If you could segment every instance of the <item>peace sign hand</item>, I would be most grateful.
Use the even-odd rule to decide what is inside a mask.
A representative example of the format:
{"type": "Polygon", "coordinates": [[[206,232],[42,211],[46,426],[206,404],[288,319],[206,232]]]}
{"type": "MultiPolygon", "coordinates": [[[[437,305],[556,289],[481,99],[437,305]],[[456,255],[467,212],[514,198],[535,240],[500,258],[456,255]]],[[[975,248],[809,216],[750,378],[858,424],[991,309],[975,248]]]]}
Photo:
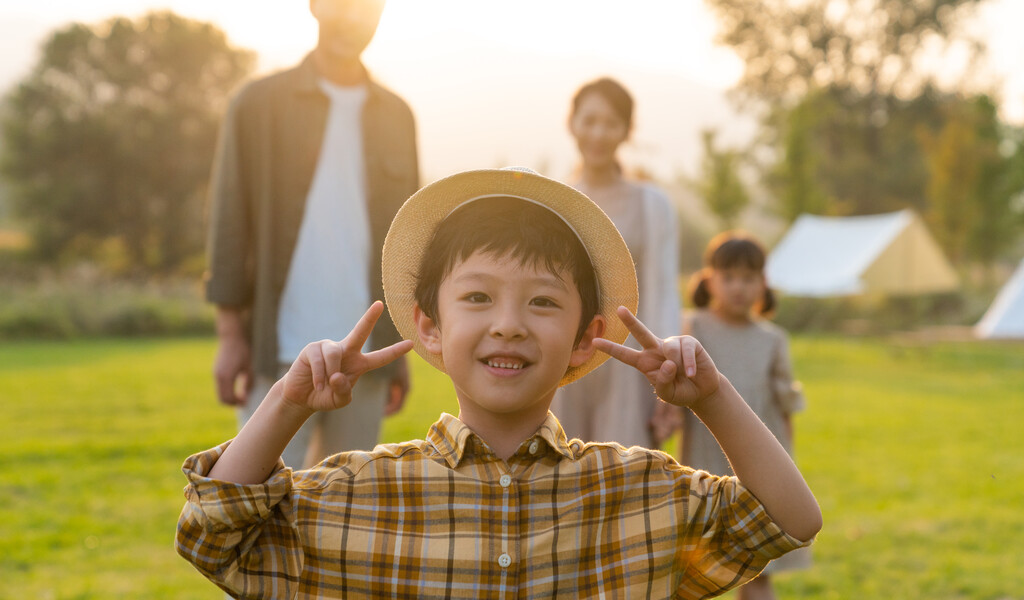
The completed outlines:
{"type": "Polygon", "coordinates": [[[716,393],[719,387],[720,375],[710,356],[695,338],[688,336],[677,336],[664,339],[658,338],[626,308],[620,306],[617,310],[617,315],[637,341],[641,344],[643,350],[638,350],[600,338],[594,341],[597,349],[626,364],[632,366],[644,374],[653,386],[659,398],[673,405],[691,407],[716,393]]]}
{"type": "Polygon", "coordinates": [[[359,377],[369,371],[386,365],[409,351],[414,346],[412,341],[404,340],[390,346],[364,354],[361,350],[383,310],[383,304],[377,300],[363,315],[349,334],[339,342],[324,340],[308,344],[299,355],[283,379],[283,400],[311,412],[338,409],[350,403],[352,390],[359,377]]]}

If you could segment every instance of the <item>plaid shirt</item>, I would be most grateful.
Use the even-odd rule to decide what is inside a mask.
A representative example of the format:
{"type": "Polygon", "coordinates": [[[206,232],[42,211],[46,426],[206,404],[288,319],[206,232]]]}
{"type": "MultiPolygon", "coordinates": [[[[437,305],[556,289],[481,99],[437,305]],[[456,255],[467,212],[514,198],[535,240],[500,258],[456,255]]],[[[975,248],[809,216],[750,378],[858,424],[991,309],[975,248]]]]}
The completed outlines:
{"type": "Polygon", "coordinates": [[[331,457],[311,470],[293,472],[281,463],[265,484],[236,485],[205,477],[227,444],[190,457],[182,467],[189,481],[176,539],[176,550],[208,578],[239,598],[542,598],[565,597],[640,598],[708,598],[755,577],[771,559],[805,544],[785,534],[770,519],[759,502],[733,477],[718,477],[684,467],[662,452],[605,443],[568,442],[556,418],[550,414],[542,426],[507,462],[498,458],[465,424],[445,413],[422,440],[379,446],[370,452],[348,452],[331,457]]]}

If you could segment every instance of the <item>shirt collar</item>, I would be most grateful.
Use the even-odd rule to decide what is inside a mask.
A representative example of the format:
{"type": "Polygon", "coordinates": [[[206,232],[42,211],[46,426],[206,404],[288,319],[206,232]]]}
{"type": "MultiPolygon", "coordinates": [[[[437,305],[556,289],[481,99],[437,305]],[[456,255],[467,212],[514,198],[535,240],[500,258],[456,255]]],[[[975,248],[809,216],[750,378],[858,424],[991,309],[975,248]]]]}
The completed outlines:
{"type": "MultiPolygon", "coordinates": [[[[456,417],[446,413],[442,413],[441,417],[430,429],[427,436],[427,440],[445,460],[451,468],[456,468],[464,457],[470,445],[471,440],[482,441],[473,431],[456,417]]],[[[560,424],[556,417],[549,411],[545,420],[534,434],[522,443],[527,447],[535,439],[542,440],[555,452],[566,458],[571,459],[575,458],[560,424]]]]}
{"type": "MultiPolygon", "coordinates": [[[[298,80],[295,88],[297,92],[306,94],[310,93],[322,95],[325,95],[320,86],[321,77],[316,68],[312,51],[305,56],[297,68],[296,73],[298,80]]],[[[366,74],[366,81],[367,97],[377,94],[379,90],[379,86],[374,80],[371,74],[366,70],[364,65],[363,69],[366,74]]]]}

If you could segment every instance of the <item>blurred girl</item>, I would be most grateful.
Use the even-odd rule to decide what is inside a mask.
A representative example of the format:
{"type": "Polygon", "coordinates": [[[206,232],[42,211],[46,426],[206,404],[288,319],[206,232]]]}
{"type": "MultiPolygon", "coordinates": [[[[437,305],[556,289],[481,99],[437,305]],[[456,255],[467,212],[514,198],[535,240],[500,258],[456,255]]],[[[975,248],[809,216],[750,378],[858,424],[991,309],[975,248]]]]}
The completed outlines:
{"type": "MultiPolygon", "coordinates": [[[[618,161],[617,150],[630,136],[634,103],[627,90],[615,80],[603,78],[584,85],[574,96],[568,125],[580,154],[580,169],[570,184],[586,194],[607,213],[622,235],[635,261],[640,294],[638,317],[654,331],[679,331],[680,302],[678,288],[676,217],[672,204],[664,192],[652,185],[627,179],[618,161]]],[[[627,446],[637,445],[656,449],[679,421],[678,410],[658,401],[644,375],[618,361],[609,361],[580,381],[559,389],[551,408],[561,422],[567,436],[588,441],[615,441],[627,446]]]]}
{"type": "MultiPolygon", "coordinates": [[[[786,333],[779,327],[761,318],[771,313],[775,305],[774,296],[766,284],[764,273],[766,253],[758,242],[743,232],[723,232],[712,239],[704,255],[704,269],[695,275],[690,284],[691,299],[696,309],[684,319],[683,332],[696,337],[713,357],[721,373],[729,379],[755,412],[792,455],[792,415],[803,408],[805,401],[798,383],[793,380],[786,333]]],[[[729,464],[712,435],[692,412],[686,410],[680,452],[680,463],[721,475],[732,475],[729,464]]],[[[809,566],[810,556],[806,549],[794,552],[770,563],[762,575],[739,589],[738,600],[775,599],[770,580],[770,573],[809,566]]]]}

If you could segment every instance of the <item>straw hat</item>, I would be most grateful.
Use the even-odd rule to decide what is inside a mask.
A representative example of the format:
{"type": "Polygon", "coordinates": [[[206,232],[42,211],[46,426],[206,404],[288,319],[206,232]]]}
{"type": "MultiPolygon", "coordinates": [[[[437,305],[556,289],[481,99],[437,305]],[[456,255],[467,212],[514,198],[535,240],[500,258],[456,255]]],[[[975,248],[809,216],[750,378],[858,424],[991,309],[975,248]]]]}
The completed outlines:
{"type": "MultiPolygon", "coordinates": [[[[607,323],[603,338],[622,344],[629,332],[614,313],[619,305],[625,306],[635,313],[638,302],[637,280],[632,258],[620,234],[606,214],[584,194],[573,188],[524,168],[511,167],[503,169],[483,169],[458,173],[425,186],[409,198],[395,216],[384,243],[382,265],[385,299],[392,319],[403,338],[413,340],[418,354],[438,369],[446,371],[441,357],[428,352],[419,340],[413,316],[418,270],[437,225],[457,208],[469,202],[492,197],[509,196],[536,203],[551,210],[571,227],[580,239],[597,273],[599,308],[607,323]]],[[[584,365],[568,368],[559,385],[565,385],[581,377],[609,358],[605,353],[596,352],[584,365]]]]}

